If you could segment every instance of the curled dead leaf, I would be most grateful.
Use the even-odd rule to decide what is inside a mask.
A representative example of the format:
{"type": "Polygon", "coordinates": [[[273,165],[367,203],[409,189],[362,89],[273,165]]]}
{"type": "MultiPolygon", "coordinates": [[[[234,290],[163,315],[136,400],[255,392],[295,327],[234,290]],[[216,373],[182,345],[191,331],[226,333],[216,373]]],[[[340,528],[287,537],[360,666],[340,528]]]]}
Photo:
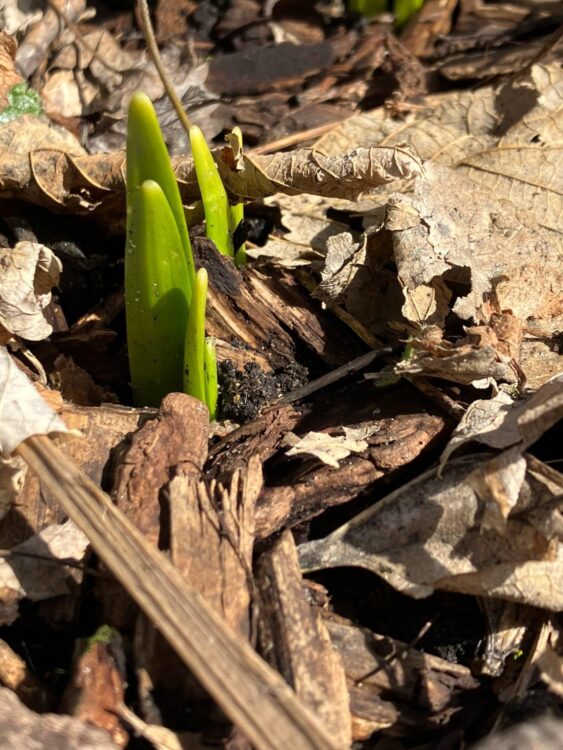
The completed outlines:
{"type": "Polygon", "coordinates": [[[25,241],[19,243],[13,248],[0,248],[0,266],[2,270],[2,284],[0,288],[0,331],[4,331],[4,342],[13,336],[36,341],[48,337],[52,331],[52,327],[45,317],[44,311],[51,300],[51,289],[58,284],[62,266],[60,261],[49,248],[37,243],[25,241]]]}

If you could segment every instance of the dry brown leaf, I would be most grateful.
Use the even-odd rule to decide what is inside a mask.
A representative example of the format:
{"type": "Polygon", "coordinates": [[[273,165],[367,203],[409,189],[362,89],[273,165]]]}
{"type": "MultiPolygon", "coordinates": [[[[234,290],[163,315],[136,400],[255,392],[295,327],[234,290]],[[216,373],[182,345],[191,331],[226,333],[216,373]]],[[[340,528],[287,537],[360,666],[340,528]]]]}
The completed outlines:
{"type": "Polygon", "coordinates": [[[470,456],[450,463],[441,478],[431,470],[393,493],[323,539],[300,546],[300,561],[305,570],[352,565],[370,569],[400,591],[414,597],[428,596],[435,588],[509,600],[557,611],[563,607],[563,551],[558,541],[546,538],[532,522],[534,514],[558,515],[559,507],[553,507],[554,497],[563,491],[563,477],[555,472],[559,482],[545,482],[538,472],[529,472],[520,496],[518,512],[508,518],[506,535],[500,535],[493,529],[482,530],[479,519],[484,506],[471,486],[470,475],[484,461],[482,457],[470,456]]]}
{"type": "Polygon", "coordinates": [[[532,396],[523,402],[516,402],[506,393],[500,392],[493,398],[473,402],[456,428],[440,459],[440,466],[443,467],[451,455],[460,447],[474,440],[497,450],[519,444],[521,452],[531,445],[546,431],[563,417],[563,375],[550,380],[532,396]]]}
{"type": "MultiPolygon", "coordinates": [[[[352,199],[362,193],[392,180],[411,178],[423,170],[420,161],[402,147],[377,149],[357,149],[347,154],[325,157],[308,149],[265,156],[245,157],[245,171],[235,171],[218,155],[218,169],[227,190],[234,197],[262,197],[280,192],[295,195],[305,193],[352,199]]],[[[72,209],[74,213],[89,212],[101,205],[106,215],[115,214],[117,204],[122,206],[124,185],[124,154],[120,152],[89,156],[75,156],[84,152],[81,147],[41,144],[38,151],[32,135],[25,134],[25,144],[17,141],[17,149],[13,148],[12,141],[24,127],[21,117],[17,128],[7,133],[0,127],[0,192],[17,195],[19,199],[51,207],[54,201],[60,209],[72,209]]],[[[200,197],[192,159],[172,159],[184,202],[189,202],[200,197]]],[[[45,134],[39,133],[42,141],[45,134]]]]}
{"type": "Polygon", "coordinates": [[[0,454],[0,520],[4,517],[22,490],[27,470],[25,463],[19,456],[14,456],[7,458],[0,454]]]}
{"type": "Polygon", "coordinates": [[[62,420],[52,410],[42,398],[25,375],[14,363],[5,347],[0,347],[0,452],[8,457],[22,441],[33,435],[54,433],[58,434],[69,433],[68,429],[62,420]]]}
{"type": "Polygon", "coordinates": [[[481,310],[488,296],[495,292],[500,310],[510,310],[520,320],[540,321],[547,331],[558,330],[563,323],[563,307],[560,303],[563,280],[561,261],[563,250],[563,237],[520,222],[510,205],[492,198],[490,193],[473,185],[459,172],[437,165],[425,166],[425,175],[416,180],[412,194],[396,194],[389,199],[385,227],[393,233],[393,246],[399,277],[409,292],[421,285],[432,285],[438,278],[470,288],[467,294],[459,296],[452,309],[462,319],[478,323],[487,322],[481,310]]]}
{"type": "Polygon", "coordinates": [[[49,248],[37,243],[22,241],[13,248],[0,248],[0,265],[2,269],[2,283],[0,287],[0,341],[3,333],[5,342],[13,336],[35,341],[43,339],[51,334],[52,327],[45,317],[44,311],[51,301],[51,289],[58,285],[62,264],[49,248]]]}
{"type": "Polygon", "coordinates": [[[314,296],[322,300],[340,304],[345,298],[347,292],[351,293],[351,287],[358,273],[358,269],[365,265],[366,255],[366,236],[362,236],[356,243],[352,234],[346,231],[327,238],[326,243],[326,256],[324,265],[321,271],[321,281],[314,292],[314,296]]]}
{"type": "MultiPolygon", "coordinates": [[[[44,179],[49,177],[49,170],[56,174],[70,154],[77,155],[86,153],[75,136],[66,129],[50,123],[39,117],[29,114],[23,115],[0,126],[0,163],[9,153],[18,162],[16,155],[20,155],[22,159],[31,160],[29,166],[29,178],[41,184],[44,179]],[[51,150],[52,157],[46,171],[42,166],[40,157],[38,163],[34,165],[33,151],[36,156],[41,155],[43,149],[51,150]]],[[[13,178],[19,179],[15,173],[11,171],[12,167],[9,161],[1,166],[6,169],[4,173],[5,181],[3,187],[6,195],[17,195],[18,199],[22,197],[17,186],[12,183],[13,178]]],[[[50,195],[48,189],[45,194],[50,195]]]]}
{"type": "Polygon", "coordinates": [[[563,657],[553,647],[548,644],[538,660],[537,665],[540,671],[543,682],[547,684],[550,690],[561,698],[563,698],[563,657]]]}
{"type": "Polygon", "coordinates": [[[563,210],[563,158],[561,109],[563,105],[563,72],[559,64],[533,66],[527,79],[478,89],[433,96],[403,120],[393,118],[387,109],[383,108],[350,119],[317,142],[317,149],[326,154],[342,153],[352,146],[372,147],[407,144],[423,159],[454,167],[488,190],[493,191],[496,198],[505,198],[527,212],[531,211],[539,224],[560,233],[563,210]]]}
{"type": "Polygon", "coordinates": [[[34,0],[0,0],[0,26],[6,34],[11,35],[18,33],[24,33],[28,27],[37,22],[42,17],[42,10],[34,0]]]}
{"type": "Polygon", "coordinates": [[[80,580],[80,573],[74,568],[65,567],[59,560],[71,559],[80,562],[83,558],[89,543],[87,536],[70,520],[61,525],[54,524],[12,548],[7,556],[0,556],[0,587],[3,599],[6,592],[12,592],[19,599],[27,598],[33,601],[40,601],[53,597],[69,593],[69,579],[80,580]]]}
{"type": "Polygon", "coordinates": [[[284,444],[293,446],[287,452],[287,456],[296,456],[304,454],[313,455],[325,464],[334,468],[339,468],[339,462],[353,453],[361,453],[367,450],[369,446],[366,438],[378,431],[378,426],[354,428],[343,427],[344,436],[332,435],[321,432],[308,432],[303,438],[299,439],[292,433],[288,433],[284,439],[284,444]]]}
{"type": "MultiPolygon", "coordinates": [[[[516,437],[515,444],[478,468],[469,480],[476,492],[485,505],[482,523],[483,528],[495,528],[499,534],[507,533],[507,519],[517,503],[525,477],[526,463],[522,453],[549,429],[563,418],[563,375],[551,380],[542,386],[529,400],[523,403],[517,403],[503,412],[503,418],[493,431],[485,429],[485,433],[474,435],[481,442],[499,448],[499,442],[504,441],[504,447],[510,446],[509,439],[516,437]]],[[[454,444],[454,449],[461,444],[458,439],[454,444]]],[[[446,448],[446,459],[449,454],[446,448]]]]}
{"type": "Polygon", "coordinates": [[[509,359],[499,351],[498,341],[489,327],[481,326],[468,329],[466,337],[453,343],[443,339],[441,330],[436,327],[429,327],[410,340],[413,350],[412,355],[399,362],[394,369],[397,375],[409,374],[436,377],[464,384],[471,384],[476,388],[485,388],[495,382],[516,383],[518,379],[509,359]]]}

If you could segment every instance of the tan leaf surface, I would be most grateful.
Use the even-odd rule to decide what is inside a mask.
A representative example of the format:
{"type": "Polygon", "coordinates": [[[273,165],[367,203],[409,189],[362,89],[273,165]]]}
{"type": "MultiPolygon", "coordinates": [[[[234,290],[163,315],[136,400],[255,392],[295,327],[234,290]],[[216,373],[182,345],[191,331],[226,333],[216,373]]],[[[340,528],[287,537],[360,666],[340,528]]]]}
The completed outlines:
{"type": "Polygon", "coordinates": [[[555,611],[563,606],[563,553],[559,541],[549,539],[530,522],[535,514],[557,515],[560,508],[554,502],[554,485],[558,484],[555,496],[563,490],[563,476],[553,472],[557,477],[548,487],[533,473],[528,473],[519,501],[518,513],[509,517],[506,534],[500,535],[493,529],[482,530],[480,521],[483,505],[470,484],[470,476],[484,459],[470,456],[450,463],[441,477],[431,470],[393,493],[323,539],[310,542],[300,547],[300,560],[304,570],[353,565],[371,570],[397,589],[413,597],[426,597],[436,588],[516,601],[555,611]]]}
{"type": "MultiPolygon", "coordinates": [[[[114,222],[117,206],[123,209],[124,173],[124,152],[86,156],[75,156],[84,152],[80,145],[47,144],[45,134],[41,133],[39,148],[32,135],[25,134],[26,146],[18,142],[18,129],[25,129],[19,117],[19,127],[5,134],[0,127],[0,194],[17,195],[19,199],[50,207],[56,202],[59,208],[79,213],[90,213],[101,204],[105,215],[112,215],[114,222]]],[[[353,199],[362,193],[389,182],[410,179],[422,171],[421,161],[405,148],[385,147],[373,149],[358,149],[336,156],[324,156],[308,149],[265,156],[244,157],[245,169],[241,171],[231,169],[230,160],[221,160],[221,151],[217,155],[219,172],[227,190],[234,197],[259,198],[281,192],[291,195],[306,193],[331,197],[353,199]]],[[[187,203],[200,198],[192,158],[172,159],[183,200],[187,203]]]]}
{"type": "Polygon", "coordinates": [[[7,557],[0,556],[0,589],[13,591],[19,599],[27,598],[34,602],[69,593],[68,579],[82,575],[74,568],[67,568],[57,560],[70,559],[81,561],[89,544],[88,537],[70,520],[61,525],[54,524],[11,549],[7,557]]]}
{"type": "Polygon", "coordinates": [[[0,0],[0,26],[6,34],[13,35],[17,32],[24,33],[29,26],[37,22],[42,17],[42,8],[33,0],[0,0]]]}
{"type": "Polygon", "coordinates": [[[367,450],[369,445],[366,439],[378,429],[377,427],[361,428],[356,429],[343,427],[344,435],[336,436],[321,432],[309,432],[303,438],[295,440],[296,436],[291,437],[292,433],[286,436],[286,445],[289,441],[292,446],[287,452],[287,456],[296,456],[305,454],[314,456],[324,463],[334,468],[339,468],[339,462],[354,453],[361,453],[367,450]]]}
{"type": "Polygon", "coordinates": [[[57,433],[58,434],[70,432],[65,424],[45,402],[22,371],[15,365],[5,347],[0,347],[0,450],[5,456],[9,456],[20,443],[32,435],[57,433]]]}
{"type": "Polygon", "coordinates": [[[479,400],[472,403],[454,431],[440,459],[440,466],[443,467],[451,455],[460,447],[474,441],[498,449],[506,448],[518,444],[521,452],[538,440],[540,436],[563,418],[563,374],[550,380],[533,395],[524,401],[516,402],[505,393],[500,391],[493,399],[479,400]]]}
{"type": "Polygon", "coordinates": [[[58,284],[63,265],[49,248],[37,243],[22,241],[13,248],[0,248],[0,265],[2,269],[2,283],[0,287],[0,328],[12,335],[35,341],[43,339],[51,334],[52,327],[45,317],[44,311],[51,300],[51,289],[58,284]]]}
{"type": "Polygon", "coordinates": [[[468,294],[459,296],[452,309],[461,319],[485,322],[481,311],[488,295],[494,290],[501,310],[508,309],[521,320],[541,320],[547,330],[559,329],[563,322],[563,307],[560,303],[563,286],[563,237],[526,224],[517,217],[509,203],[498,201],[487,191],[474,186],[459,172],[437,165],[425,166],[425,176],[417,178],[412,194],[394,194],[389,200],[385,225],[393,234],[393,248],[399,276],[407,290],[414,290],[422,284],[431,284],[439,279],[469,287],[468,294]]]}
{"type": "Polygon", "coordinates": [[[485,188],[494,192],[495,197],[508,199],[516,206],[532,213],[539,224],[560,233],[563,210],[563,121],[561,115],[563,104],[563,72],[558,64],[533,66],[526,80],[514,83],[507,82],[498,87],[494,86],[431,97],[404,120],[395,119],[383,108],[350,119],[317,142],[317,149],[325,154],[341,153],[353,146],[371,147],[407,144],[423,159],[454,167],[485,188]]]}

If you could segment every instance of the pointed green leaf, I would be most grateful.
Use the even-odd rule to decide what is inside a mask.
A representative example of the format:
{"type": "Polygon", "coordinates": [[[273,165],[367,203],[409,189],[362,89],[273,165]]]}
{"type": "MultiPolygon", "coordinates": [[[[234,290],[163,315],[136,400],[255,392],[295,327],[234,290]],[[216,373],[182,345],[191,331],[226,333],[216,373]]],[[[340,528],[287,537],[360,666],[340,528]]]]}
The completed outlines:
{"type": "Polygon", "coordinates": [[[206,401],[209,411],[210,420],[215,420],[217,415],[218,389],[218,377],[216,353],[216,349],[214,340],[206,337],[205,341],[204,364],[206,401]]]}
{"type": "Polygon", "coordinates": [[[138,91],[132,96],[129,106],[127,132],[127,202],[128,232],[135,199],[135,193],[146,180],[154,180],[160,185],[174,217],[184,250],[188,272],[188,297],[190,301],[195,278],[195,269],[190,241],[180,194],[176,178],[174,174],[155,111],[151,101],[147,95],[138,91]]]}
{"type": "Polygon", "coordinates": [[[202,268],[197,271],[192,303],[190,308],[185,340],[184,359],[184,392],[197,398],[206,404],[206,393],[204,369],[205,365],[205,319],[208,283],[208,275],[206,269],[202,268]]]}
{"type": "Polygon", "coordinates": [[[229,204],[226,192],[210,150],[200,129],[196,126],[192,126],[189,133],[193,159],[200,191],[204,207],[206,223],[206,236],[215,243],[218,250],[223,254],[233,256],[233,250],[230,229],[230,215],[229,204]]]}
{"type": "Polygon", "coordinates": [[[148,180],[142,183],[133,199],[130,214],[125,259],[125,290],[127,335],[131,378],[135,401],[139,405],[158,406],[165,395],[182,389],[182,372],[185,330],[187,326],[189,305],[188,298],[189,280],[183,245],[176,222],[164,192],[156,181],[148,180]]]}

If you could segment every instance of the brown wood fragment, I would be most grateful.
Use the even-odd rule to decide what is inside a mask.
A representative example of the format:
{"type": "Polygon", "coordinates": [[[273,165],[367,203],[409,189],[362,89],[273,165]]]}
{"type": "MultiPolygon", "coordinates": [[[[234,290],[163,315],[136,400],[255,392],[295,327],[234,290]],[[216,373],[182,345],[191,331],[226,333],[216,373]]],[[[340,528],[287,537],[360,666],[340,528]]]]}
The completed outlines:
{"type": "Polygon", "coordinates": [[[16,451],[38,475],[72,519],[86,534],[96,552],[130,594],[232,721],[258,750],[340,750],[323,726],[297,698],[281,677],[265,664],[245,641],[232,634],[201,596],[190,588],[167,558],[154,547],[94,483],[46,437],[36,436],[25,440],[16,451]]]}
{"type": "Polygon", "coordinates": [[[326,508],[349,501],[368,489],[379,479],[402,468],[414,460],[440,438],[449,432],[446,420],[441,415],[428,413],[428,404],[406,385],[378,393],[377,409],[379,413],[376,418],[371,417],[374,410],[373,391],[364,384],[347,390],[341,401],[333,398],[321,408],[316,408],[292,429],[301,436],[312,430],[332,432],[343,424],[349,427],[371,425],[378,428],[368,440],[369,448],[362,454],[353,455],[341,463],[338,469],[321,464],[317,459],[304,457],[290,462],[280,454],[271,468],[278,474],[283,474],[284,482],[264,489],[256,513],[256,534],[258,538],[266,538],[281,528],[295,525],[320,514],[326,508]],[[397,414],[396,404],[399,398],[405,413],[397,414]]]}
{"type": "Polygon", "coordinates": [[[72,670],[71,680],[63,697],[62,710],[107,732],[118,747],[122,748],[126,746],[129,739],[128,733],[120,722],[118,711],[124,699],[125,687],[123,669],[126,662],[119,636],[116,632],[114,637],[107,643],[96,642],[89,644],[82,642],[83,652],[75,659],[72,670]]]}
{"type": "MultiPolygon", "coordinates": [[[[262,486],[261,462],[255,457],[248,466],[234,472],[227,487],[213,480],[206,484],[193,477],[180,475],[171,481],[166,493],[170,511],[171,560],[188,584],[203,597],[232,631],[247,641],[251,636],[250,606],[253,593],[252,564],[252,553],[254,541],[254,506],[262,486]]],[[[136,627],[135,650],[137,666],[146,671],[159,694],[170,696],[180,720],[188,706],[198,713],[201,729],[212,732],[220,724],[228,735],[229,730],[223,717],[218,716],[208,697],[170,647],[145,618],[141,617],[136,627]]]]}
{"type": "Polygon", "coordinates": [[[285,532],[272,548],[262,555],[258,563],[257,581],[261,594],[264,625],[262,636],[262,648],[269,661],[274,664],[303,701],[310,706],[330,733],[338,747],[347,748],[351,745],[351,722],[348,693],[342,662],[333,650],[325,627],[318,614],[306,600],[294,542],[290,532],[285,532]]]}
{"type": "Polygon", "coordinates": [[[457,5],[457,0],[426,0],[423,6],[401,35],[401,43],[415,56],[421,58],[427,57],[432,52],[437,38],[446,36],[450,32],[452,24],[452,17],[457,5]]]}
{"type": "Polygon", "coordinates": [[[77,750],[77,748],[88,748],[88,750],[119,750],[107,733],[80,720],[70,716],[51,714],[37,714],[25,707],[13,692],[5,688],[0,688],[0,747],[20,749],[35,747],[45,750],[77,750]]]}
{"type": "Polygon", "coordinates": [[[438,727],[446,716],[459,704],[464,692],[474,690],[480,685],[472,676],[468,668],[448,662],[438,657],[422,653],[389,637],[378,635],[341,617],[322,611],[323,620],[329,632],[333,644],[343,660],[351,696],[351,707],[354,723],[354,740],[366,739],[375,731],[392,727],[392,734],[397,735],[420,732],[422,727],[438,727]]]}
{"type": "Polygon", "coordinates": [[[298,282],[293,274],[276,269],[276,275],[256,269],[250,269],[246,276],[250,297],[256,303],[260,302],[275,315],[280,324],[291,331],[293,336],[315,353],[324,362],[330,366],[342,365],[365,351],[363,345],[355,337],[351,337],[348,328],[330,315],[321,312],[320,306],[298,282]]]}
{"type": "Polygon", "coordinates": [[[129,446],[125,451],[117,471],[114,495],[116,504],[146,537],[157,547],[161,533],[168,535],[168,529],[161,529],[161,491],[175,475],[199,477],[207,452],[208,418],[206,409],[196,398],[173,392],[163,400],[158,417],[146,423],[132,438],[129,446]]]}
{"type": "Polygon", "coordinates": [[[254,539],[254,507],[262,488],[261,461],[255,456],[246,467],[235,471],[227,487],[214,480],[207,484],[185,476],[175,478],[169,485],[168,494],[171,518],[171,560],[191,586],[198,590],[232,630],[244,637],[249,638],[249,609],[251,598],[249,585],[254,539]]]}
{"type": "Polygon", "coordinates": [[[237,468],[249,461],[252,456],[256,456],[262,462],[271,457],[276,450],[283,435],[294,428],[300,417],[300,412],[290,405],[277,405],[266,410],[257,418],[251,422],[231,432],[210,449],[209,453],[208,470],[211,475],[218,478],[227,477],[237,468]]]}

